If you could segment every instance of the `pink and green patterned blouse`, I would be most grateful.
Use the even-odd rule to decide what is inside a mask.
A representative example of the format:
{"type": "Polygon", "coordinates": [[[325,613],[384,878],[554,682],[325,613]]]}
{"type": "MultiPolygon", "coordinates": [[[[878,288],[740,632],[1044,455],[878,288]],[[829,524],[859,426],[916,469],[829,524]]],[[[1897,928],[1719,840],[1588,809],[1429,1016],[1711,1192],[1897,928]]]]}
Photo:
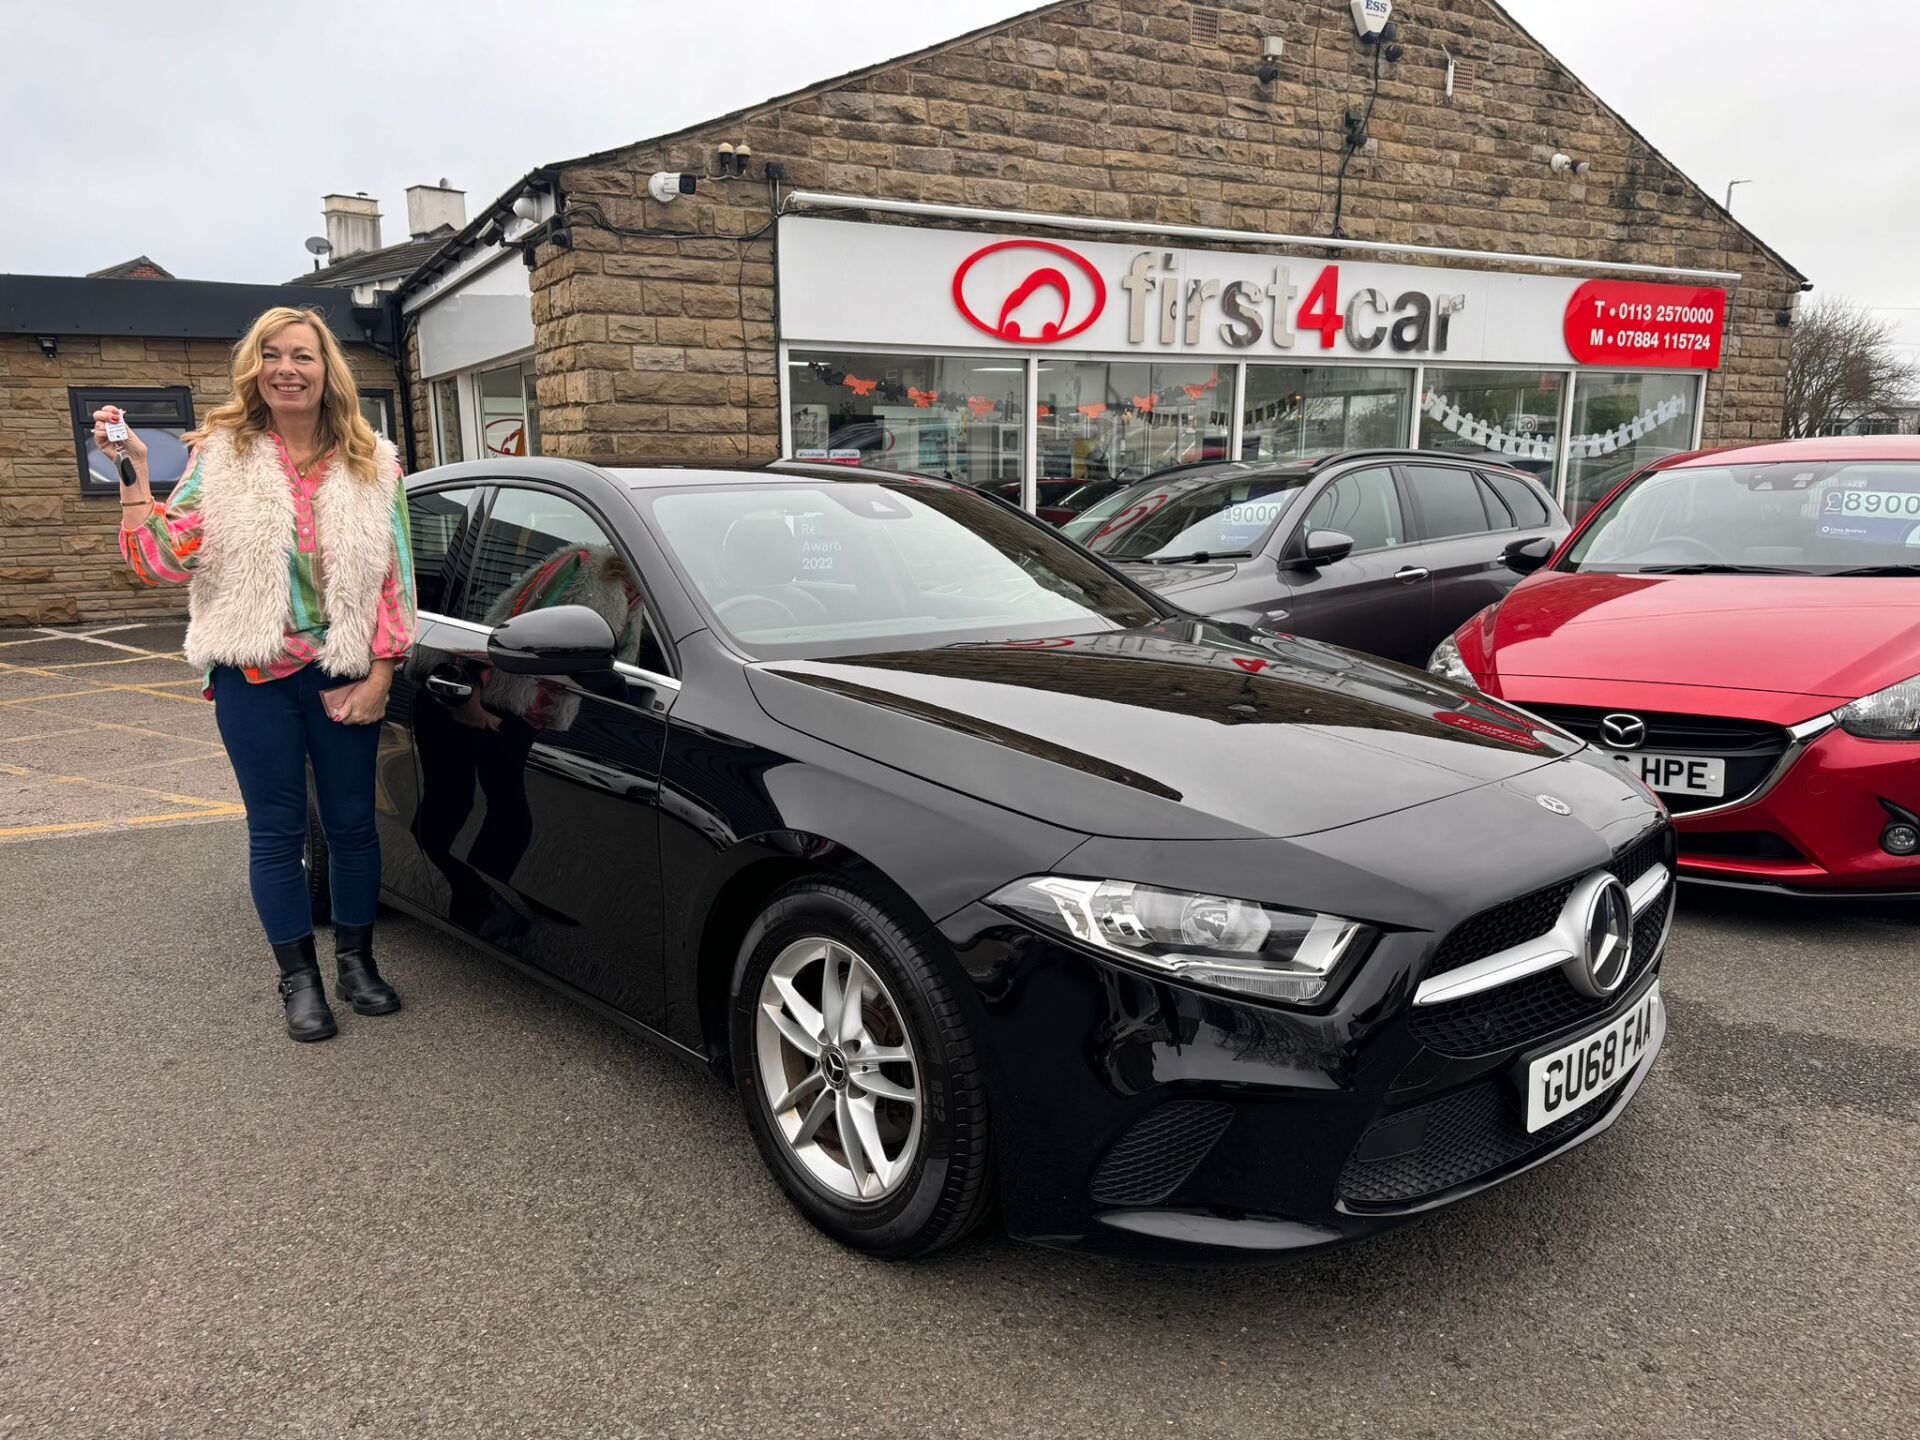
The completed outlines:
{"type": "MultiPolygon", "coordinates": [[[[283,652],[267,665],[242,668],[249,683],[264,683],[292,675],[314,660],[328,627],[318,569],[324,540],[317,534],[313,498],[330,466],[316,463],[306,479],[298,474],[282,437],[268,432],[294,500],[296,545],[289,553],[290,619],[283,652]]],[[[138,529],[120,531],[121,552],[140,580],[145,584],[186,583],[197,564],[204,536],[198,497],[203,478],[201,461],[195,456],[188,474],[164,504],[158,502],[138,529]]],[[[417,632],[409,519],[404,486],[396,486],[392,526],[394,554],[382,587],[372,647],[373,658],[399,660],[409,651],[417,632]]],[[[211,699],[210,677],[205,693],[211,699]]]]}

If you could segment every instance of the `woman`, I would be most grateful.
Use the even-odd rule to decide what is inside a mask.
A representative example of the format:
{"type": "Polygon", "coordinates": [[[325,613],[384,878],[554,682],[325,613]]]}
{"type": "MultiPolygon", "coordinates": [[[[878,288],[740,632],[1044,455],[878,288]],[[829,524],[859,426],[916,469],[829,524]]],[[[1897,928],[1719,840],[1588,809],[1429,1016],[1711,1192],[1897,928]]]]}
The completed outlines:
{"type": "Polygon", "coordinates": [[[130,458],[137,478],[123,493],[120,541],[123,554],[143,582],[188,584],[187,660],[201,670],[247,811],[252,898],[278,964],[288,1032],[297,1041],[323,1040],[337,1031],[317,967],[303,854],[307,828],[306,772],[310,764],[329,851],[339,995],[363,1016],[392,1013],[401,1002],[375,966],[371,942],[381,872],[374,815],[375,759],[394,666],[411,646],[417,623],[407,513],[395,449],[366,424],[343,352],[318,312],[280,307],[261,315],[234,349],[231,394],[188,439],[195,447],[186,476],[163,507],[151,497],[145,447],[136,434],[121,445],[107,441],[106,426],[122,417],[113,406],[95,412],[94,441],[105,452],[130,458]]]}

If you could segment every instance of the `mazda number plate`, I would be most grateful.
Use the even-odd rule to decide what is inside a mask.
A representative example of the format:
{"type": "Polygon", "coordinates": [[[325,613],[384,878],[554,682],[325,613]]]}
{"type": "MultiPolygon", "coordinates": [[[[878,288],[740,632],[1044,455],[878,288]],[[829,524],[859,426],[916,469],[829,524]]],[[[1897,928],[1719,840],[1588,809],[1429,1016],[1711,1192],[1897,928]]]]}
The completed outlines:
{"type": "Polygon", "coordinates": [[[1722,759],[1637,751],[1629,753],[1614,753],[1613,758],[1635,769],[1644,783],[1659,793],[1719,798],[1724,797],[1726,788],[1726,762],[1722,759]]]}
{"type": "Polygon", "coordinates": [[[1632,1070],[1653,1045],[1662,1013],[1657,981],[1632,1009],[1601,1028],[1531,1062],[1527,1074],[1526,1130],[1533,1133],[1589,1104],[1632,1070]]]}

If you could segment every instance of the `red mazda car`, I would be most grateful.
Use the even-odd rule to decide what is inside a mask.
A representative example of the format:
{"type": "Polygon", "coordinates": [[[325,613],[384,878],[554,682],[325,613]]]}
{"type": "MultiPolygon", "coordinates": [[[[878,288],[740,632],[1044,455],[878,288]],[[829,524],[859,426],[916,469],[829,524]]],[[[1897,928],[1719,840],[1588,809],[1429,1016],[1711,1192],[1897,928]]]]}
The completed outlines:
{"type": "Polygon", "coordinates": [[[1920,892],[1920,437],[1883,436],[1791,441],[1670,457],[1632,476],[1600,504],[1550,556],[1544,542],[1511,548],[1507,563],[1533,574],[1441,644],[1429,668],[1543,716],[1625,762],[1666,801],[1678,824],[1681,874],[1691,879],[1812,894],[1920,892]]]}

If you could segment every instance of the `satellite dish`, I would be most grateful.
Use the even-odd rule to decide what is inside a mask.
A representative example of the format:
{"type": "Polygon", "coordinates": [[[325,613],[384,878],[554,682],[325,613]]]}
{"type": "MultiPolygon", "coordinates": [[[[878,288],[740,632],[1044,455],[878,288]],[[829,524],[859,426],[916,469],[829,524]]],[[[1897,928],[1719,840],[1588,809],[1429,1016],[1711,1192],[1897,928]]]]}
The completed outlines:
{"type": "Polygon", "coordinates": [[[316,236],[307,239],[304,243],[306,250],[316,256],[328,255],[333,248],[330,242],[324,237],[316,236]]]}

